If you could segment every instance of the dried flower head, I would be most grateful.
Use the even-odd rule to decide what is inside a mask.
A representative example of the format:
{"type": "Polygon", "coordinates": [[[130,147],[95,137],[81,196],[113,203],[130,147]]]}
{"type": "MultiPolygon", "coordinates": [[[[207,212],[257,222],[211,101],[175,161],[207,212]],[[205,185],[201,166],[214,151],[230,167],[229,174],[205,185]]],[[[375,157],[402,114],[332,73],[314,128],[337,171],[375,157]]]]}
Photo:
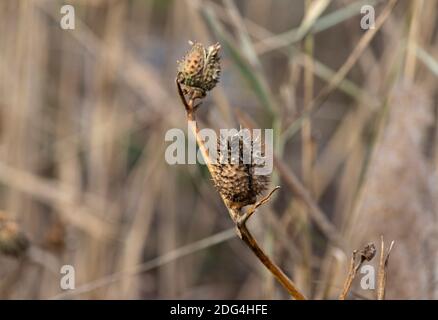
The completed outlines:
{"type": "Polygon", "coordinates": [[[182,61],[178,61],[178,67],[177,80],[183,85],[184,93],[186,94],[190,94],[194,97],[204,97],[208,91],[212,90],[215,87],[219,80],[220,74],[220,58],[218,54],[220,49],[220,44],[218,43],[211,45],[207,49],[200,43],[188,42],[193,46],[185,56],[182,61]]]}
{"type": "Polygon", "coordinates": [[[376,253],[376,248],[374,244],[375,243],[368,243],[359,253],[360,255],[362,260],[371,261],[374,257],[376,253]]]}
{"type": "Polygon", "coordinates": [[[21,255],[26,251],[29,246],[29,241],[23,233],[18,227],[16,223],[9,220],[1,216],[0,217],[0,253],[4,253],[3,254],[17,257],[21,255]]]}
{"type": "Polygon", "coordinates": [[[231,208],[238,209],[248,205],[255,204],[257,200],[257,196],[267,189],[266,188],[269,182],[269,176],[265,175],[256,175],[255,170],[260,164],[258,160],[263,156],[262,152],[258,154],[254,148],[254,144],[250,137],[246,136],[239,131],[235,136],[229,137],[225,141],[222,136],[218,144],[218,162],[212,165],[212,175],[214,184],[219,193],[225,198],[231,208]],[[234,145],[236,148],[237,160],[233,155],[234,145]],[[245,154],[249,154],[250,157],[248,162],[245,154]],[[222,150],[227,150],[222,152],[220,145],[225,146],[222,150]]]}

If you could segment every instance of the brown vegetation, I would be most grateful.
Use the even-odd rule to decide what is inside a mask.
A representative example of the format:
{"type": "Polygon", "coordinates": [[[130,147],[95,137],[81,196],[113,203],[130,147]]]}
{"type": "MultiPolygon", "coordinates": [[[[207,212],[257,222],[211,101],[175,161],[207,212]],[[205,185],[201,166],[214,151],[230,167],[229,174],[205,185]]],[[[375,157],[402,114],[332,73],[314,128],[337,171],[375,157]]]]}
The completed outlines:
{"type": "MultiPolygon", "coordinates": [[[[0,298],[124,298],[290,298],[268,271],[270,265],[284,286],[290,279],[303,296],[312,299],[337,299],[344,289],[343,298],[371,299],[438,298],[437,280],[438,140],[437,82],[438,70],[438,1],[258,0],[220,0],[75,1],[76,30],[61,30],[60,0],[22,1],[0,0],[0,211],[0,246],[13,234],[24,240],[0,254],[0,298]],[[203,44],[221,43],[221,83],[208,93],[196,115],[203,128],[274,128],[274,169],[267,192],[281,186],[247,223],[239,224],[251,253],[236,235],[233,225],[204,165],[170,165],[163,159],[167,145],[164,134],[171,128],[187,129],[185,113],[175,89],[176,60],[184,56],[188,38],[203,44]],[[376,290],[361,289],[357,262],[376,266],[376,290]],[[72,264],[76,271],[76,291],[62,291],[59,286],[61,265],[72,264]],[[375,29],[360,29],[361,5],[373,4],[376,15],[375,29]],[[369,262],[350,258],[352,252],[370,242],[377,246],[376,257],[369,262]],[[270,259],[268,265],[259,262],[263,254],[270,259]],[[387,263],[392,239],[396,242],[387,263]]],[[[266,193],[250,201],[252,205],[265,198],[266,193]]],[[[209,73],[210,83],[215,85],[216,73],[209,73]]]]}

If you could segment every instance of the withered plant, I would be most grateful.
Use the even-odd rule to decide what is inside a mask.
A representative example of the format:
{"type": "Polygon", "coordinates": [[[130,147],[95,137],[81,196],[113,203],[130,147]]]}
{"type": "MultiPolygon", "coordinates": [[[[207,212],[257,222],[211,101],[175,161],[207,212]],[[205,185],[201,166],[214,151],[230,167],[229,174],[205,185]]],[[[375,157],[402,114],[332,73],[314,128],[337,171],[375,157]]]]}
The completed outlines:
{"type": "Polygon", "coordinates": [[[22,256],[27,250],[29,246],[29,242],[27,238],[24,234],[20,229],[16,222],[9,219],[0,211],[0,254],[16,257],[22,256]]]}
{"type": "MultiPolygon", "coordinates": [[[[238,164],[220,163],[213,164],[210,160],[209,153],[202,138],[198,134],[198,128],[196,122],[196,112],[207,92],[213,89],[219,80],[220,72],[220,58],[219,53],[220,47],[218,43],[205,48],[202,44],[189,42],[193,47],[179,63],[176,84],[181,101],[185,108],[190,129],[196,138],[197,143],[216,187],[236,227],[237,234],[252,251],[260,261],[274,276],[293,298],[300,300],[306,299],[289,277],[266,254],[248,229],[246,224],[249,218],[255,213],[258,208],[269,201],[272,195],[280,187],[276,187],[265,197],[258,201],[258,196],[265,190],[268,180],[268,176],[259,176],[254,174],[255,163],[245,164],[239,159],[238,164]]],[[[242,155],[243,141],[239,141],[239,154],[242,155]]]]}
{"type": "MultiPolygon", "coordinates": [[[[227,141],[225,153],[218,146],[217,150],[219,159],[225,157],[225,161],[212,161],[209,152],[202,137],[198,134],[199,130],[196,121],[196,113],[208,91],[212,90],[218,83],[221,69],[219,51],[221,46],[217,43],[206,48],[200,43],[189,42],[192,48],[178,64],[178,71],[176,79],[176,86],[182,103],[185,108],[190,129],[195,137],[200,150],[213,180],[214,185],[221,197],[236,227],[237,234],[252,251],[260,261],[273,275],[277,280],[289,293],[292,297],[298,300],[305,300],[306,298],[288,276],[267,255],[260,246],[247,227],[246,223],[259,207],[268,202],[275,191],[279,189],[279,185],[270,191],[267,196],[257,199],[266,189],[270,178],[265,175],[255,175],[256,164],[254,158],[250,164],[245,164],[243,160],[243,149],[246,142],[240,135],[238,139],[239,158],[237,163],[231,161],[231,151],[227,141]]],[[[361,251],[354,250],[352,256],[348,273],[339,299],[345,300],[351,288],[354,279],[359,269],[365,261],[371,261],[377,252],[374,243],[369,243],[361,251]]],[[[386,282],[386,270],[389,258],[394,242],[392,242],[386,254],[384,252],[384,244],[382,236],[378,276],[377,299],[384,299],[386,282]]]]}

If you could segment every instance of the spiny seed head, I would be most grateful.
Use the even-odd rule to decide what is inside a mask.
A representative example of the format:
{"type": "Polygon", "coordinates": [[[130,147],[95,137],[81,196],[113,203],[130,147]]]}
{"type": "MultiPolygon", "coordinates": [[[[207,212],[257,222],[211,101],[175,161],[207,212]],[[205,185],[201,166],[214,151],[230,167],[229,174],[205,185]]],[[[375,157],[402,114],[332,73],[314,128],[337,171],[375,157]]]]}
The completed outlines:
{"type": "Polygon", "coordinates": [[[0,217],[0,253],[4,253],[3,254],[17,257],[21,255],[26,251],[29,246],[29,242],[26,237],[18,227],[16,223],[9,220],[3,217],[0,217]]]}
{"type": "Polygon", "coordinates": [[[376,248],[374,244],[375,243],[368,243],[360,252],[360,256],[361,256],[363,260],[370,261],[373,259],[376,253],[376,248]]]}
{"type": "Polygon", "coordinates": [[[220,77],[220,59],[219,55],[220,45],[219,43],[213,44],[206,49],[201,43],[195,42],[189,42],[192,46],[189,52],[185,56],[182,61],[178,61],[178,68],[177,79],[183,86],[185,93],[196,93],[199,97],[204,97],[206,93],[214,88],[218,82],[220,77]]]}
{"type": "Polygon", "coordinates": [[[265,175],[256,175],[255,170],[260,164],[255,159],[263,155],[254,153],[253,142],[239,132],[237,135],[228,140],[227,147],[221,150],[220,145],[226,142],[221,138],[218,142],[218,162],[212,165],[212,175],[214,184],[219,193],[226,199],[230,207],[236,209],[241,209],[242,207],[256,203],[258,195],[265,191],[269,182],[269,176],[265,175]],[[237,137],[238,159],[233,158],[232,149],[234,149],[233,140],[235,142],[237,137]],[[249,146],[250,155],[251,155],[250,163],[246,163],[244,154],[249,146]]]}

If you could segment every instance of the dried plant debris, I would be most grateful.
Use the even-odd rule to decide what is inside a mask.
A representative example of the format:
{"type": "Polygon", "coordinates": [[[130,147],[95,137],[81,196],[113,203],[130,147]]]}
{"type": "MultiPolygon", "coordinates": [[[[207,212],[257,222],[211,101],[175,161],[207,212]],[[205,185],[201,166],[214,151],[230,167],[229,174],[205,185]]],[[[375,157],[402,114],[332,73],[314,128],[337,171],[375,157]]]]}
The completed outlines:
{"type": "Polygon", "coordinates": [[[374,244],[375,243],[370,243],[366,245],[359,253],[360,256],[362,261],[366,260],[367,261],[371,261],[374,257],[376,253],[376,248],[374,244]]]}
{"type": "Polygon", "coordinates": [[[434,201],[436,197],[430,181],[433,177],[433,171],[423,151],[427,132],[433,118],[430,99],[423,89],[408,83],[404,83],[396,86],[391,93],[388,117],[372,156],[366,178],[363,196],[357,217],[350,231],[354,247],[364,241],[370,240],[378,241],[381,234],[396,241],[398,248],[391,257],[393,264],[398,266],[391,271],[391,276],[388,280],[388,298],[427,298],[432,276],[429,270],[433,270],[432,261],[438,251],[430,244],[431,234],[430,228],[433,224],[434,201]]]}
{"type": "Polygon", "coordinates": [[[0,253],[7,255],[16,257],[20,256],[25,253],[29,246],[29,242],[23,232],[21,231],[16,223],[1,216],[0,217],[0,253]]]}
{"type": "Polygon", "coordinates": [[[344,282],[344,285],[341,293],[338,300],[345,300],[349,293],[350,289],[359,269],[365,261],[371,261],[374,257],[376,253],[376,248],[374,243],[368,243],[365,247],[358,252],[357,249],[353,251],[350,263],[348,274],[344,282]]]}
{"type": "Polygon", "coordinates": [[[384,240],[382,235],[381,237],[381,250],[379,263],[377,292],[377,299],[380,300],[384,300],[385,298],[386,285],[387,273],[388,264],[391,252],[393,248],[395,242],[393,240],[390,244],[389,248],[385,254],[385,245],[384,240]]]}
{"type": "Polygon", "coordinates": [[[184,94],[189,94],[193,97],[203,98],[207,92],[213,89],[219,81],[221,69],[219,51],[221,47],[219,43],[214,44],[206,48],[200,43],[188,41],[193,46],[181,61],[178,61],[178,69],[177,78],[179,83],[183,85],[184,94]]]}
{"type": "Polygon", "coordinates": [[[249,135],[242,134],[242,129],[237,134],[227,139],[221,138],[218,143],[218,159],[217,163],[212,165],[212,173],[214,184],[219,193],[228,201],[229,206],[235,209],[239,209],[247,205],[256,204],[257,196],[266,190],[269,181],[269,175],[256,175],[255,169],[261,166],[263,154],[260,150],[256,151],[253,145],[258,141],[252,141],[249,135]],[[225,146],[222,151],[220,146],[225,146]]]}

